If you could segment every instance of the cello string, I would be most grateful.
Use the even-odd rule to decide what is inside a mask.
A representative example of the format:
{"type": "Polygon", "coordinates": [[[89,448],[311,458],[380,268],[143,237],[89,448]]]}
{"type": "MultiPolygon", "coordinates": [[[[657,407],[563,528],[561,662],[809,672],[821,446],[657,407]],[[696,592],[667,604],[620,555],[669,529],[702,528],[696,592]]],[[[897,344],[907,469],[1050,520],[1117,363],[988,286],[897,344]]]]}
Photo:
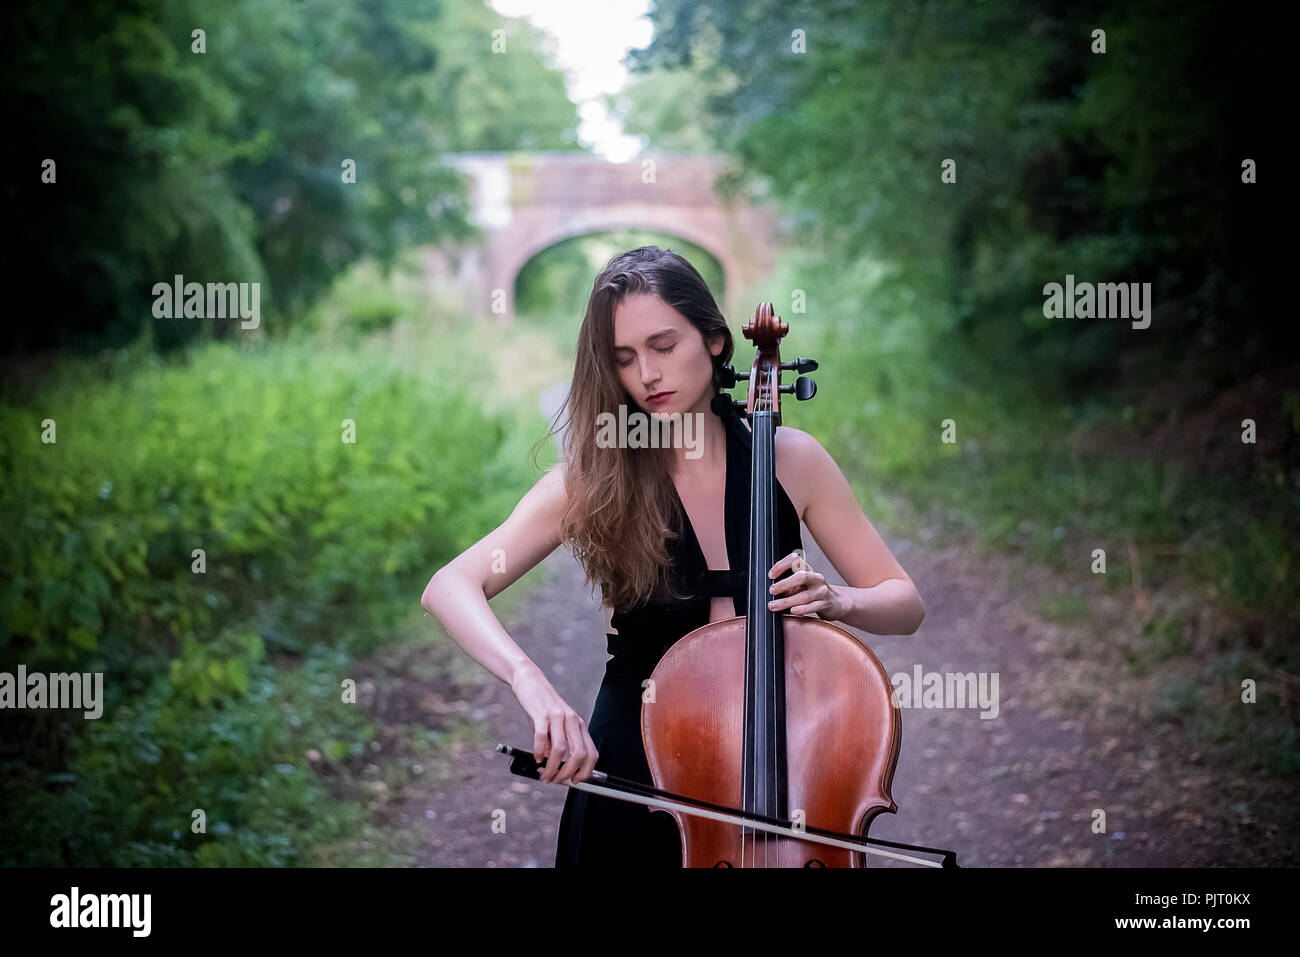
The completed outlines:
{"type": "MultiPolygon", "coordinates": [[[[764,769],[767,773],[757,784],[764,789],[762,806],[765,813],[771,810],[766,800],[769,795],[768,779],[771,772],[770,755],[771,709],[772,702],[770,694],[772,674],[770,670],[771,626],[772,613],[766,607],[764,602],[765,614],[761,615],[762,650],[768,659],[763,669],[764,682],[760,692],[767,692],[767,699],[763,712],[762,732],[765,751],[764,769]]],[[[769,423],[766,414],[761,419],[761,428],[756,431],[759,465],[756,478],[758,496],[757,505],[757,533],[759,540],[758,568],[764,563],[768,552],[765,532],[766,506],[764,491],[767,462],[767,451],[766,440],[769,423]]],[[[766,365],[763,370],[761,399],[763,412],[768,413],[768,382],[766,365]]],[[[763,867],[769,866],[767,832],[762,832],[763,867]]]]}
{"type": "MultiPolygon", "coordinates": [[[[764,688],[768,698],[764,716],[764,736],[767,752],[764,765],[767,773],[760,783],[764,788],[764,813],[771,813],[772,778],[775,768],[776,737],[775,732],[775,615],[764,603],[763,630],[767,659],[764,688]]],[[[771,373],[768,365],[764,370],[763,407],[765,412],[759,445],[762,462],[758,475],[760,516],[758,523],[758,533],[761,539],[759,559],[765,572],[769,568],[771,528],[768,490],[770,486],[769,474],[772,464],[769,440],[773,429],[771,417],[771,373]]],[[[769,832],[763,831],[762,838],[765,868],[770,866],[770,851],[769,832]]],[[[766,580],[765,574],[760,589],[766,580]]]]}
{"type": "MultiPolygon", "coordinates": [[[[751,568],[756,569],[773,557],[774,481],[768,477],[774,474],[774,424],[772,418],[774,398],[770,391],[775,381],[775,372],[771,363],[766,363],[760,373],[760,383],[755,409],[768,415],[754,417],[755,426],[762,421],[763,429],[753,428],[753,436],[759,440],[754,446],[751,491],[757,493],[757,501],[751,500],[750,535],[751,568]]],[[[776,732],[776,685],[777,650],[775,639],[776,613],[767,608],[765,595],[771,594],[762,588],[767,578],[766,573],[750,587],[756,604],[761,600],[763,614],[757,615],[751,631],[756,640],[766,639],[765,674],[766,709],[751,731],[755,736],[762,729],[765,736],[764,755],[768,775],[760,780],[756,760],[749,762],[744,771],[745,790],[758,800],[760,787],[764,787],[762,807],[773,812],[769,799],[775,795],[767,780],[776,772],[776,759],[779,748],[776,732]]],[[[741,827],[741,867],[746,866],[746,851],[752,847],[754,865],[757,866],[758,834],[747,834],[755,830],[741,827]]],[[[769,832],[763,831],[761,836],[763,844],[764,866],[770,866],[770,855],[777,850],[769,842],[769,832]]],[[[756,686],[755,693],[763,693],[756,686]]]]}
{"type": "MultiPolygon", "coordinates": [[[[759,717],[761,701],[758,697],[761,662],[758,643],[761,639],[761,619],[758,614],[757,602],[754,601],[755,618],[752,629],[753,645],[750,652],[754,683],[752,689],[754,694],[752,714],[754,720],[751,727],[752,743],[751,751],[752,757],[751,773],[752,779],[753,810],[761,808],[759,788],[761,784],[758,765],[761,755],[757,747],[761,728],[759,717]]],[[[759,442],[762,406],[763,378],[760,366],[752,421],[753,453],[753,467],[751,489],[751,567],[756,570],[759,557],[757,518],[757,478],[761,464],[761,446],[759,442]]],[[[753,842],[754,864],[757,867],[757,851],[758,835],[755,833],[753,842]]],[[[751,594],[755,591],[751,585],[751,594]]]]}
{"type": "MultiPolygon", "coordinates": [[[[755,810],[749,804],[750,780],[754,773],[749,757],[749,751],[744,749],[745,731],[741,731],[741,805],[747,810],[755,810]]],[[[748,673],[751,654],[751,640],[754,636],[754,620],[749,608],[753,605],[754,588],[750,586],[744,614],[750,615],[745,624],[745,669],[748,673]]],[[[749,515],[749,562],[750,572],[754,567],[754,503],[751,497],[749,515]]],[[[740,866],[745,867],[745,850],[749,835],[748,828],[740,826],[740,866]]],[[[751,441],[750,458],[750,493],[754,488],[754,447],[751,441]]],[[[748,711],[748,701],[744,709],[748,711]]]]}
{"type": "MultiPolygon", "coordinates": [[[[751,502],[752,552],[751,567],[757,572],[761,558],[761,524],[758,499],[762,461],[762,417],[765,382],[762,367],[760,367],[753,422],[754,462],[753,480],[751,484],[753,495],[751,502]]],[[[753,747],[754,805],[756,810],[762,809],[761,793],[762,781],[759,763],[762,757],[759,748],[763,725],[761,718],[761,678],[762,660],[759,656],[761,652],[762,630],[764,621],[755,598],[755,609],[753,661],[754,671],[753,747]]],[[[758,866],[758,846],[761,836],[755,833],[753,846],[754,866],[758,866]]]]}
{"type": "MultiPolygon", "coordinates": [[[[751,572],[755,571],[759,557],[755,518],[757,511],[757,503],[754,496],[760,464],[759,455],[761,448],[758,442],[762,392],[763,383],[760,368],[752,420],[751,481],[751,506],[749,520],[749,563],[751,572]]],[[[755,583],[751,580],[748,587],[749,595],[747,601],[755,613],[750,618],[747,629],[746,667],[757,681],[757,660],[753,643],[760,639],[758,630],[760,621],[755,604],[755,583]]],[[[745,776],[744,794],[753,796],[753,804],[748,810],[758,810],[758,795],[757,750],[752,746],[742,759],[745,776]]],[[[741,838],[741,867],[746,866],[750,832],[742,827],[741,838]]],[[[750,713],[754,719],[751,729],[751,743],[759,732],[757,699],[750,713]]],[[[755,864],[757,847],[755,834],[755,864]]]]}
{"type": "MultiPolygon", "coordinates": [[[[772,698],[771,694],[773,674],[771,670],[772,624],[773,615],[764,602],[763,628],[764,650],[768,659],[764,669],[765,682],[762,690],[767,693],[763,727],[765,753],[764,766],[767,773],[759,783],[764,789],[764,814],[771,810],[767,800],[770,795],[772,720],[772,698]]],[[[768,465],[767,454],[767,437],[771,419],[765,414],[763,418],[761,437],[758,444],[760,449],[761,467],[758,474],[759,502],[758,534],[760,538],[760,560],[765,566],[768,553],[766,527],[766,477],[768,465]]],[[[769,412],[768,391],[770,383],[765,365],[762,395],[764,413],[769,412]]],[[[762,842],[765,868],[769,866],[768,853],[768,832],[763,832],[762,842]]]]}
{"type": "MultiPolygon", "coordinates": [[[[776,385],[774,368],[769,364],[765,400],[768,413],[764,431],[764,448],[765,464],[762,476],[764,492],[764,535],[765,539],[764,564],[765,570],[770,568],[770,563],[775,556],[775,537],[774,480],[775,468],[774,435],[775,431],[773,390],[776,385]]],[[[779,793],[780,782],[771,777],[779,772],[777,761],[779,746],[778,724],[782,721],[782,716],[778,714],[776,692],[778,677],[777,668],[784,666],[777,656],[776,613],[768,611],[767,626],[769,654],[768,685],[770,697],[768,709],[770,750],[768,763],[770,796],[779,793]]],[[[769,849],[774,853],[776,849],[768,838],[773,835],[764,831],[765,866],[772,866],[766,859],[769,849]]],[[[779,811],[773,802],[768,804],[768,812],[779,811]]]]}

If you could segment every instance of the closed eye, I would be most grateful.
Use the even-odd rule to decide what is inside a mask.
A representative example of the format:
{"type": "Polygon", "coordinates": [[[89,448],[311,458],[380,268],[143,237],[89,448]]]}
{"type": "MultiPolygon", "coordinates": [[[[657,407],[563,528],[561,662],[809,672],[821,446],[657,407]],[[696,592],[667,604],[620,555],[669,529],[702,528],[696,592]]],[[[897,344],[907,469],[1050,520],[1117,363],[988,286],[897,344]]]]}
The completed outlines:
{"type": "MultiPolygon", "coordinates": [[[[666,355],[672,353],[675,348],[675,342],[673,345],[665,349],[655,349],[659,352],[666,355]]],[[[616,363],[621,367],[627,367],[631,365],[633,361],[631,358],[626,361],[616,363]]]]}

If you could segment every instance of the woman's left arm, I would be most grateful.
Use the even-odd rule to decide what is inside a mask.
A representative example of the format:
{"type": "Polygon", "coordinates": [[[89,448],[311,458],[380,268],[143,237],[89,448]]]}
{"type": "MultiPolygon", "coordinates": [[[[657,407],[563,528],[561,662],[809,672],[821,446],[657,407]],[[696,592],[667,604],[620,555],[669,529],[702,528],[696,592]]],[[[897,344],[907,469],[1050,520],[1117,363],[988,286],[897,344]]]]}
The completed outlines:
{"type": "MultiPolygon", "coordinates": [[[[826,620],[838,621],[866,632],[883,635],[914,634],[926,615],[924,604],[914,584],[860,508],[843,473],[828,452],[812,435],[791,427],[789,446],[800,461],[807,497],[803,520],[818,546],[848,585],[831,585],[820,573],[806,568],[775,584],[771,610],[797,614],[814,613],[826,620]]],[[[798,567],[798,556],[785,556],[773,567],[770,578],[782,574],[787,567],[798,567]]]]}

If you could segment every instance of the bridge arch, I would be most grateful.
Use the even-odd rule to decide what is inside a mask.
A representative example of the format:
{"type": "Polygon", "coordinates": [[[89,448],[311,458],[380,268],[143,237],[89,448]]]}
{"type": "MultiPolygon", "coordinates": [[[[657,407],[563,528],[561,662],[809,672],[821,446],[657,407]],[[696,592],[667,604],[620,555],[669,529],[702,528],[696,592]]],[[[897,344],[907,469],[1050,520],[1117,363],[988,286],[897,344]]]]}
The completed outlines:
{"type": "Polygon", "coordinates": [[[678,237],[706,251],[715,258],[722,267],[726,290],[730,290],[736,278],[743,270],[725,246],[717,246],[718,237],[688,226],[677,225],[670,221],[671,217],[639,217],[610,210],[606,214],[593,217],[579,227],[568,223],[556,225],[550,230],[543,229],[529,237],[529,242],[510,251],[511,258],[503,264],[500,276],[509,278],[509,287],[512,293],[515,280],[526,263],[547,248],[567,240],[606,231],[632,229],[660,232],[678,237]]]}
{"type": "Polygon", "coordinates": [[[585,153],[559,151],[535,153],[453,153],[445,159],[471,178],[471,220],[482,229],[483,242],[462,247],[455,266],[443,251],[428,258],[429,270],[454,273],[467,294],[466,306],[472,314],[506,323],[514,320],[514,282],[525,263],[539,252],[563,240],[611,229],[648,229],[681,237],[714,255],[723,269],[726,287],[722,306],[729,316],[747,318],[754,305],[741,300],[771,269],[779,225],[770,211],[743,201],[724,203],[714,191],[714,180],[726,169],[723,157],[666,154],[617,165],[585,153]]]}

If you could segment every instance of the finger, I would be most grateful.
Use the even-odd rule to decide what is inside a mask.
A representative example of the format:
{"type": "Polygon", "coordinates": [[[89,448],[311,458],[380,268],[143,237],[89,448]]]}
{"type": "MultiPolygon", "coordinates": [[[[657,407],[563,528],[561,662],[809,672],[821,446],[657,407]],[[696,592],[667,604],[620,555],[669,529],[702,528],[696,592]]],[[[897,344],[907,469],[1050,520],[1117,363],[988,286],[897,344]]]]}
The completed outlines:
{"type": "Polygon", "coordinates": [[[585,722],[579,715],[578,725],[585,756],[580,763],[578,763],[571,780],[575,782],[580,782],[588,780],[600,755],[585,722]]]}
{"type": "Polygon", "coordinates": [[[548,717],[550,748],[550,754],[540,779],[547,782],[553,781],[567,750],[567,744],[563,726],[563,714],[558,711],[548,717]]]}
{"type": "Polygon", "coordinates": [[[584,763],[575,776],[580,781],[585,781],[589,779],[594,770],[599,757],[599,752],[584,724],[583,733],[588,753],[584,763]]]}
{"type": "Polygon", "coordinates": [[[801,614],[816,615],[822,618],[822,613],[831,608],[831,596],[828,588],[816,590],[811,599],[791,609],[791,614],[801,614]]]}
{"type": "Polygon", "coordinates": [[[769,610],[778,611],[789,607],[795,604],[809,600],[811,596],[810,592],[803,590],[795,594],[769,601],[768,606],[769,610]]]}
{"type": "Polygon", "coordinates": [[[790,613],[795,614],[801,613],[790,606],[809,605],[807,606],[829,606],[829,586],[825,585],[824,578],[817,573],[811,571],[808,578],[801,580],[802,586],[799,591],[769,603],[769,609],[776,611],[782,608],[791,608],[790,613]]]}
{"type": "Polygon", "coordinates": [[[790,614],[799,615],[806,615],[817,614],[829,604],[823,601],[816,601],[806,604],[796,606],[790,609],[790,614]]]}
{"type": "Polygon", "coordinates": [[[770,592],[774,594],[780,594],[797,587],[806,587],[816,574],[810,570],[796,572],[785,578],[778,581],[770,587],[770,592]]]}
{"type": "Polygon", "coordinates": [[[579,725],[580,719],[575,712],[565,716],[564,726],[569,749],[565,760],[556,777],[557,784],[570,780],[577,769],[586,758],[587,754],[582,739],[581,729],[579,725]]]}
{"type": "Polygon", "coordinates": [[[791,567],[792,563],[800,557],[797,551],[792,553],[779,560],[772,568],[769,573],[769,577],[774,578],[783,572],[786,568],[791,567]]]}
{"type": "Polygon", "coordinates": [[[535,723],[535,733],[533,751],[533,755],[536,761],[540,763],[544,760],[547,754],[547,748],[548,736],[545,720],[544,718],[535,723]]]}

